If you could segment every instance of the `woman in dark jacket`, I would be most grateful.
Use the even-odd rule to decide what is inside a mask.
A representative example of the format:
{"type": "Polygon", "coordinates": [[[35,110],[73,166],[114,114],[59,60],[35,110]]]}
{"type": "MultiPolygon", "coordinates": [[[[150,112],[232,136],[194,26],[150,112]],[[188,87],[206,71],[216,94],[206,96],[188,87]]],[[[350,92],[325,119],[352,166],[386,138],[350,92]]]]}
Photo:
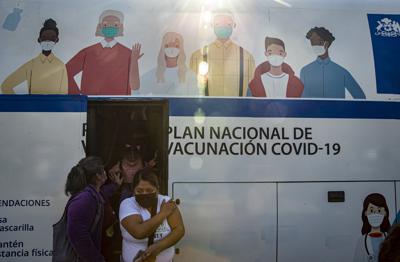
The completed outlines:
{"type": "Polygon", "coordinates": [[[104,213],[104,197],[110,197],[116,189],[117,190],[122,181],[119,177],[111,176],[110,179],[114,182],[102,187],[107,179],[107,177],[102,160],[100,158],[91,156],[83,159],[75,166],[71,170],[68,176],[65,188],[65,193],[72,196],[68,202],[67,215],[67,236],[75,251],[81,261],[90,262],[100,262],[105,261],[101,253],[101,236],[104,213]]]}

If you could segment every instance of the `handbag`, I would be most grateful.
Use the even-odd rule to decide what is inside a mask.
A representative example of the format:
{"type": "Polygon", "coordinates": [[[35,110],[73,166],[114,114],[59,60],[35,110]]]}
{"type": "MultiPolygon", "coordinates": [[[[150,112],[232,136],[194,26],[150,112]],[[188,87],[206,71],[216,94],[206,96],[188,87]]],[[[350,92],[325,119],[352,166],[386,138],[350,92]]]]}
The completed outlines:
{"type": "MultiPolygon", "coordinates": [[[[68,201],[64,210],[63,214],[61,218],[57,223],[53,225],[53,251],[52,262],[79,262],[80,260],[78,255],[74,249],[68,238],[67,233],[67,211],[73,197],[71,197],[68,201]]],[[[101,202],[97,201],[97,211],[90,230],[91,235],[93,234],[97,226],[101,219],[102,213],[102,206],[101,202]]]]}
{"type": "Polygon", "coordinates": [[[70,203],[72,199],[72,196],[68,201],[64,210],[63,214],[61,218],[57,223],[53,225],[53,251],[52,262],[78,262],[79,258],[72,246],[67,236],[67,210],[70,203]]]}

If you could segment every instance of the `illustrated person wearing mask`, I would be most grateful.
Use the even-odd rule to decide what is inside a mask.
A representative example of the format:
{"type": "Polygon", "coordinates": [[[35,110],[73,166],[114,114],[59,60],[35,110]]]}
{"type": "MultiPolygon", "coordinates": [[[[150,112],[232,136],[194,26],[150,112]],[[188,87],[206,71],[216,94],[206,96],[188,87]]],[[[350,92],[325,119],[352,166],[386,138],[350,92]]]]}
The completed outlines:
{"type": "Polygon", "coordinates": [[[157,61],[157,67],[144,74],[141,78],[141,86],[139,92],[144,95],[198,95],[197,82],[196,76],[190,69],[189,71],[186,62],[186,56],[184,48],[184,41],[182,35],[175,32],[167,32],[163,37],[157,61]]]}
{"type": "MultiPolygon", "coordinates": [[[[64,250],[66,240],[71,244],[75,256],[79,261],[92,262],[101,262],[105,260],[101,253],[101,247],[102,225],[107,222],[104,219],[104,204],[105,198],[109,198],[122,182],[121,178],[111,174],[109,179],[113,182],[103,187],[107,177],[103,163],[99,157],[90,156],[80,160],[78,164],[72,168],[68,175],[65,187],[65,193],[70,196],[66,208],[66,227],[63,231],[66,231],[66,235],[58,235],[64,239],[54,239],[54,243],[61,243],[55,245],[56,248],[53,255],[53,261],[66,261],[64,256],[70,251],[64,250]]],[[[65,226],[60,222],[65,220],[61,219],[54,227],[59,227],[56,225],[65,226]]]]}
{"type": "Polygon", "coordinates": [[[254,59],[252,55],[242,47],[233,42],[230,38],[236,25],[233,14],[227,10],[219,10],[214,13],[213,27],[214,25],[214,32],[217,38],[214,42],[193,53],[190,60],[190,68],[198,75],[199,87],[201,92],[206,96],[229,96],[238,97],[246,96],[248,84],[253,77],[255,65],[254,59]]]}
{"type": "Polygon", "coordinates": [[[141,45],[135,43],[132,50],[117,42],[115,38],[123,35],[123,22],[124,18],[123,13],[113,10],[106,10],[100,15],[99,22],[96,31],[96,36],[104,38],[101,42],[83,49],[77,54],[67,63],[67,67],[69,83],[69,94],[100,95],[131,95],[131,89],[137,90],[140,86],[138,60],[144,55],[140,53],[141,45]],[[82,71],[81,85],[79,89],[74,77],[82,71]]]}
{"type": "Polygon", "coordinates": [[[267,61],[258,66],[255,71],[254,77],[249,84],[249,88],[246,96],[279,98],[292,97],[300,97],[303,91],[304,87],[299,78],[295,76],[294,72],[290,66],[283,62],[287,54],[285,50],[285,45],[282,39],[266,37],[265,40],[265,54],[267,58],[267,61]]]}
{"type": "Polygon", "coordinates": [[[180,213],[174,201],[167,196],[160,195],[157,174],[156,170],[151,168],[145,168],[138,173],[134,178],[133,183],[134,197],[126,199],[121,203],[119,215],[122,235],[123,236],[122,259],[123,262],[139,261],[154,262],[172,262],[174,255],[174,245],[184,236],[185,232],[183,221],[180,213]]]}
{"type": "Polygon", "coordinates": [[[345,98],[346,88],[353,97],[359,99],[366,99],[365,94],[350,72],[341,66],[333,62],[330,58],[329,53],[329,49],[335,39],[331,32],[323,27],[314,27],[307,33],[306,38],[310,40],[311,46],[317,57],[315,61],[303,67],[300,73],[300,78],[304,85],[304,91],[301,97],[308,98],[345,98]]]}
{"type": "Polygon", "coordinates": [[[362,234],[358,242],[355,253],[353,262],[378,262],[378,255],[380,250],[380,246],[389,231],[391,226],[389,220],[389,210],[384,196],[378,193],[372,193],[365,198],[363,205],[362,217],[363,225],[361,230],[362,234]]]}
{"type": "Polygon", "coordinates": [[[7,77],[1,85],[2,94],[14,94],[14,88],[23,82],[27,80],[28,90],[28,94],[67,94],[68,90],[68,78],[65,64],[52,53],[52,49],[59,40],[59,31],[56,22],[52,19],[47,19],[44,23],[39,34],[38,42],[41,46],[42,52],[36,57],[24,64],[7,77]]]}

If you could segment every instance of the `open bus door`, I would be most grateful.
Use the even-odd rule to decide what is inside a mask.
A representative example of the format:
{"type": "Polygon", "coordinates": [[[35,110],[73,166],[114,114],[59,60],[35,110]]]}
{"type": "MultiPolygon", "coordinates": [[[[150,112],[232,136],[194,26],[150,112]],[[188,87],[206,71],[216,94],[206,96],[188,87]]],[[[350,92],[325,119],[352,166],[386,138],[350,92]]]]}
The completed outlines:
{"type": "Polygon", "coordinates": [[[93,98],[88,100],[87,123],[87,142],[85,146],[86,154],[100,156],[105,162],[106,169],[110,169],[114,165],[120,161],[121,155],[124,148],[134,146],[138,148],[142,155],[144,162],[148,163],[152,162],[159,171],[160,194],[168,194],[168,156],[167,152],[168,140],[168,100],[142,99],[127,99],[93,98]]]}

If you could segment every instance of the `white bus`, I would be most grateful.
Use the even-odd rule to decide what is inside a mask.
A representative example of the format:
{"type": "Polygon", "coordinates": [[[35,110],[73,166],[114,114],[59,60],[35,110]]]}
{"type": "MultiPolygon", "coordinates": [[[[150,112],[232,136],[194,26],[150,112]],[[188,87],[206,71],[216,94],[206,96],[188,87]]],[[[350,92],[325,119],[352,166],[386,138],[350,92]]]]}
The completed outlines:
{"type": "Polygon", "coordinates": [[[144,132],[160,170],[161,192],[179,200],[186,230],[185,236],[176,246],[174,261],[255,261],[287,262],[292,261],[376,261],[378,250],[363,227],[375,226],[382,239],[399,219],[400,203],[400,133],[399,75],[400,1],[291,1],[235,1],[108,1],[18,1],[4,0],[0,2],[1,41],[0,94],[0,261],[52,261],[52,226],[60,217],[68,199],[64,193],[66,177],[71,167],[86,155],[100,155],[108,168],[118,161],[118,149],[138,132],[144,132]],[[49,17],[57,22],[57,39],[44,40],[43,32],[50,29],[42,24],[49,17]],[[370,204],[385,211],[382,222],[376,216],[368,218],[370,204]],[[116,24],[108,24],[110,16],[116,24]]]}

